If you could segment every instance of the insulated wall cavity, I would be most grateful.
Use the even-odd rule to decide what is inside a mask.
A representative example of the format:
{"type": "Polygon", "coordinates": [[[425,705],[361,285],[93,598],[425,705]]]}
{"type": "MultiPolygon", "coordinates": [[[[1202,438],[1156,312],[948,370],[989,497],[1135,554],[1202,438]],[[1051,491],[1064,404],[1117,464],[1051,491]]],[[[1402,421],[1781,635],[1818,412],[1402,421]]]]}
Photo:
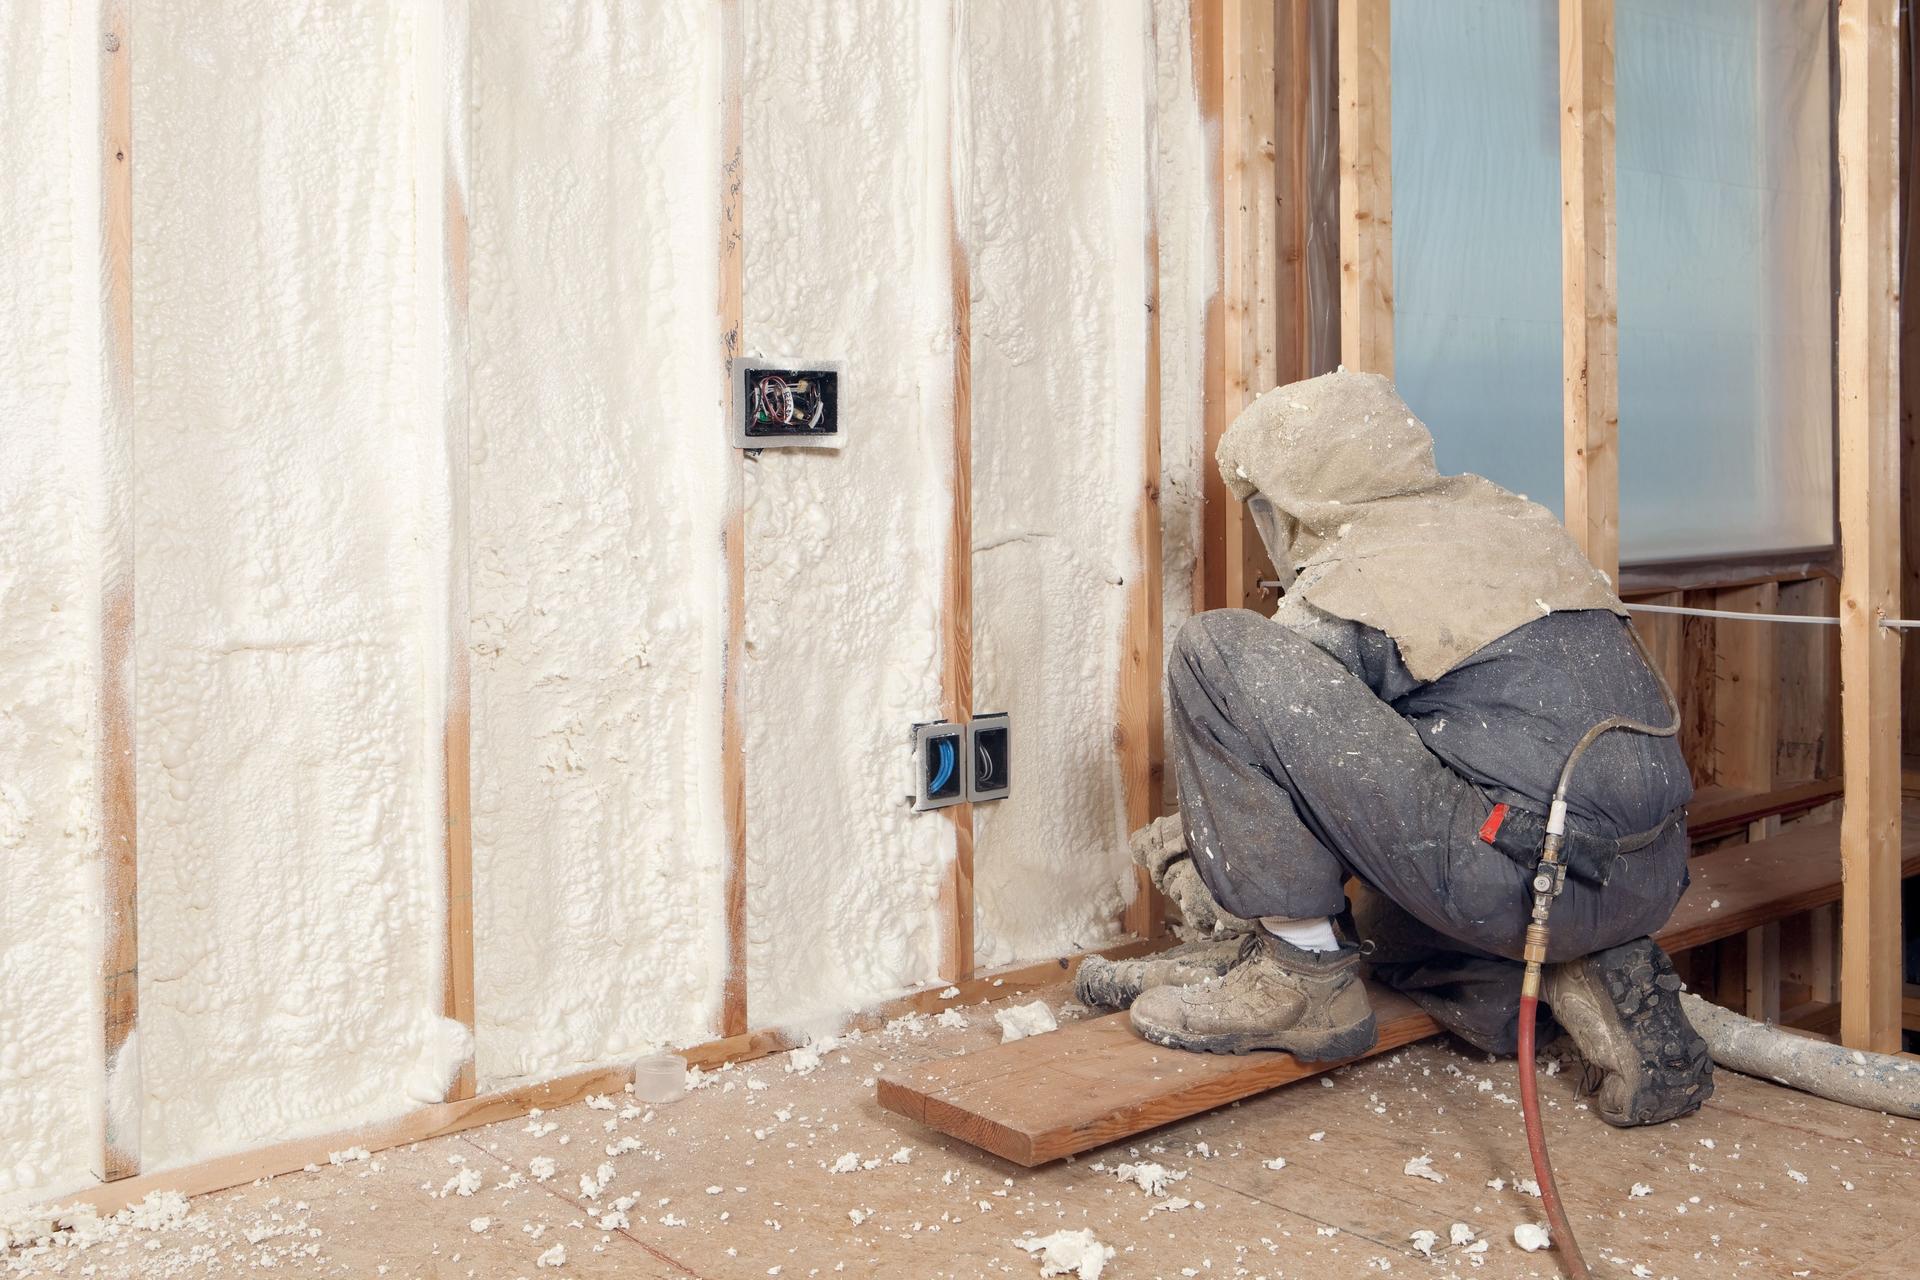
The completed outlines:
{"type": "Polygon", "coordinates": [[[825,11],[811,0],[755,0],[745,6],[744,141],[745,351],[842,360],[842,451],[771,450],[746,463],[746,662],[741,702],[746,735],[750,1011],[755,1024],[796,1025],[825,1020],[935,976],[938,880],[954,853],[953,828],[937,815],[911,813],[906,804],[910,725],[939,717],[943,572],[951,490],[952,316],[946,146],[952,21],[947,4],[852,0],[825,11]]]}
{"type": "Polygon", "coordinates": [[[140,942],[144,1168],[165,1168],[230,1149],[357,1124],[439,1099],[465,1044],[439,1016],[442,928],[437,723],[427,723],[439,664],[421,621],[446,588],[419,552],[446,514],[424,509],[421,432],[441,429],[419,402],[413,248],[414,10],[375,2],[311,7],[145,0],[134,11],[134,317],[140,942]]]}
{"type": "Polygon", "coordinates": [[[477,1038],[482,1086],[713,1038],[725,963],[720,733],[725,589],[721,536],[730,456],[722,441],[718,263],[720,51],[717,7],[704,0],[654,0],[611,6],[579,0],[565,4],[472,6],[471,426],[472,690],[477,1038]]]}
{"type": "Polygon", "coordinates": [[[95,532],[98,352],[85,298],[99,289],[97,243],[80,222],[98,202],[93,117],[69,86],[69,6],[65,0],[26,0],[0,14],[0,167],[9,176],[0,203],[0,258],[10,264],[10,287],[0,309],[0,350],[10,354],[5,378],[0,378],[0,953],[0,1200],[83,1181],[98,1140],[100,884],[93,767],[99,555],[95,532]]]}
{"type": "Polygon", "coordinates": [[[1011,713],[1015,783],[1008,799],[975,808],[976,954],[982,966],[1059,953],[1109,940],[1132,889],[1114,739],[1119,661],[1130,581],[1138,566],[1133,538],[1142,467],[1146,296],[1146,5],[997,0],[969,5],[963,51],[966,196],[962,230],[972,276],[974,703],[978,709],[1011,713]]]}

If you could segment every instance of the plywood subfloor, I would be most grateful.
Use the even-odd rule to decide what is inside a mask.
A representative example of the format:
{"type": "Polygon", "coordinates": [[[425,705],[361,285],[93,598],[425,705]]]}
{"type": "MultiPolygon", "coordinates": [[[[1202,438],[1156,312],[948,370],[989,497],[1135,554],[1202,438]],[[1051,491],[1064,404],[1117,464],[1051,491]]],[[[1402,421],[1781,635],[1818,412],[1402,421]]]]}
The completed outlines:
{"type": "MultiPolygon", "coordinates": [[[[1512,1186],[1526,1160],[1511,1067],[1431,1041],[1289,1086],[1081,1158],[1027,1171],[881,1111],[872,1095],[883,1070],[986,1046],[999,1036],[986,1008],[971,1007],[964,1030],[909,1024],[826,1053],[816,1071],[795,1076],[782,1057],[720,1074],[710,1086],[647,1119],[580,1105],[194,1201],[188,1225],[34,1259],[3,1257],[27,1275],[228,1277],[244,1275],[473,1278],[638,1277],[1038,1277],[1039,1265],[1009,1242],[1024,1234],[1088,1227],[1117,1251],[1106,1278],[1331,1277],[1393,1274],[1501,1278],[1556,1275],[1552,1261],[1511,1244],[1513,1225],[1538,1218],[1538,1203],[1512,1186]],[[1430,1229],[1443,1240],[1456,1220],[1492,1241],[1478,1268],[1464,1252],[1442,1247],[1433,1266],[1411,1252],[1410,1233],[1430,1229]],[[1145,1159],[1186,1175],[1159,1199],[1115,1178],[1113,1165],[1145,1159]],[[626,1227],[600,1230],[588,1216],[622,1195],[636,1195],[626,1227]],[[482,1186],[471,1197],[441,1190],[464,1167],[478,1171],[482,1186]],[[1437,1184],[1405,1175],[1408,1161],[1426,1154],[1445,1181],[1437,1184]],[[613,1168],[607,1189],[589,1201],[579,1185],[603,1163],[613,1168]],[[536,1259],[556,1242],[565,1245],[566,1264],[539,1268],[536,1259]],[[854,1172],[827,1172],[851,1152],[854,1172]]],[[[1566,1193],[1599,1275],[1815,1277],[1885,1280],[1908,1274],[1919,1246],[1920,1124],[1868,1115],[1732,1076],[1702,1115],[1656,1129],[1617,1133],[1578,1106],[1563,1075],[1542,1082],[1566,1193]]]]}

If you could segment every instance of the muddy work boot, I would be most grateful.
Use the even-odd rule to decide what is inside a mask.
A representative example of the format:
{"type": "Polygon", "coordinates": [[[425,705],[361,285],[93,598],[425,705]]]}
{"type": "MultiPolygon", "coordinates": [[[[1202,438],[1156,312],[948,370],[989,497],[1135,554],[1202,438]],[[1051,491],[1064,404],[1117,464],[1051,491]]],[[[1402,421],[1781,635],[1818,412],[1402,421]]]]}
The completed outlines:
{"type": "Polygon", "coordinates": [[[1192,985],[1224,974],[1238,957],[1239,938],[1184,943],[1157,954],[1137,959],[1114,961],[1094,955],[1082,961],[1075,978],[1076,999],[1090,1008],[1129,1008],[1141,993],[1153,987],[1192,985]]]}
{"type": "Polygon", "coordinates": [[[1594,1108],[1609,1125],[1628,1127],[1664,1122],[1696,1111],[1713,1093],[1712,1066],[1706,1043],[1687,1020],[1678,998],[1682,984],[1665,953],[1651,939],[1642,938],[1546,969],[1543,996],[1585,1062],[1580,1092],[1593,1095],[1594,1108]]]}
{"type": "Polygon", "coordinates": [[[1356,946],[1322,954],[1299,949],[1259,929],[1242,938],[1235,963],[1223,976],[1188,986],[1151,988],[1131,1006],[1131,1024],[1146,1040],[1180,1050],[1236,1054],[1265,1049],[1288,1051],[1302,1061],[1327,1061],[1357,1057],[1372,1048],[1377,1038],[1376,1023],[1357,970],[1360,953],[1356,946]]]}

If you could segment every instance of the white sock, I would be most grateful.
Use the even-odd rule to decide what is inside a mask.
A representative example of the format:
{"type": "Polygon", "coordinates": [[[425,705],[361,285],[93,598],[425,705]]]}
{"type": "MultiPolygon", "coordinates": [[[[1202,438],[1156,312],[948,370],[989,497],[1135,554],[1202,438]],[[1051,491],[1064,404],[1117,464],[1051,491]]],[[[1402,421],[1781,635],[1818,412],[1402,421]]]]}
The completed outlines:
{"type": "Polygon", "coordinates": [[[1330,917],[1293,918],[1273,916],[1260,917],[1260,924],[1266,931],[1297,948],[1313,952],[1329,952],[1339,950],[1340,944],[1333,930],[1330,917]]]}

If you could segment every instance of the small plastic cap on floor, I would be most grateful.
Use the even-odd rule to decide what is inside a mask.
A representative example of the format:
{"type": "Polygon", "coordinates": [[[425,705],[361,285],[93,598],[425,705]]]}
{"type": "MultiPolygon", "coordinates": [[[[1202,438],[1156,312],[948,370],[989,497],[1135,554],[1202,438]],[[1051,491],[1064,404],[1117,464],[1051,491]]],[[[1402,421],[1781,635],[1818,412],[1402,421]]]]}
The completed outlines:
{"type": "Polygon", "coordinates": [[[634,1065],[633,1093],[638,1101],[655,1104],[662,1104],[676,1101],[685,1096],[688,1065],[685,1058],[671,1054],[658,1054],[640,1058],[634,1065]]]}

